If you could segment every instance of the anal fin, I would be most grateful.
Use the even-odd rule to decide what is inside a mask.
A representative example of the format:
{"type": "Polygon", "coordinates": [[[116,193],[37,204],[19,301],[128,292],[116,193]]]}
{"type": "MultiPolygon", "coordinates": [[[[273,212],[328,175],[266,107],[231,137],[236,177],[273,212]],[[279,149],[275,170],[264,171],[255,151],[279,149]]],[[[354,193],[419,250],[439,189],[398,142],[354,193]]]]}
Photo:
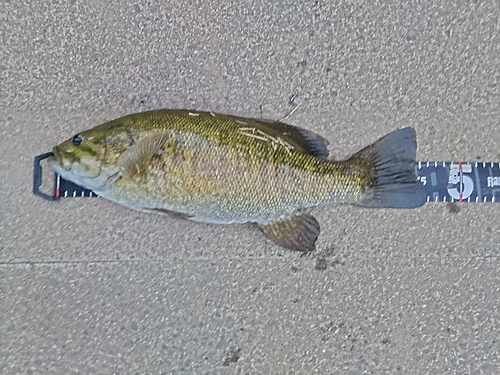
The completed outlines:
{"type": "Polygon", "coordinates": [[[267,237],[279,245],[291,250],[300,251],[311,251],[315,250],[315,243],[320,232],[320,226],[313,216],[306,214],[301,214],[268,224],[259,224],[259,226],[267,237]]]}

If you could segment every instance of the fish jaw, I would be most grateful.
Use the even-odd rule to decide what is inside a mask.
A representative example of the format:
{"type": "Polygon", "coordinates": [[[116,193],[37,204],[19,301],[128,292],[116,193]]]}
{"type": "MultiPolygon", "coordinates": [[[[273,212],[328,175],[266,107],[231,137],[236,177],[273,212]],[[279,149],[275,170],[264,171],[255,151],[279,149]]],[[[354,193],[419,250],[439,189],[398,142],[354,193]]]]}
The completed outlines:
{"type": "Polygon", "coordinates": [[[49,157],[47,162],[50,168],[57,174],[58,174],[63,178],[87,189],[89,189],[99,194],[103,194],[110,189],[119,177],[118,171],[111,173],[103,173],[102,167],[98,174],[94,176],[88,174],[88,171],[80,164],[72,160],[71,156],[63,156],[56,146],[53,150],[54,155],[49,157]]]}

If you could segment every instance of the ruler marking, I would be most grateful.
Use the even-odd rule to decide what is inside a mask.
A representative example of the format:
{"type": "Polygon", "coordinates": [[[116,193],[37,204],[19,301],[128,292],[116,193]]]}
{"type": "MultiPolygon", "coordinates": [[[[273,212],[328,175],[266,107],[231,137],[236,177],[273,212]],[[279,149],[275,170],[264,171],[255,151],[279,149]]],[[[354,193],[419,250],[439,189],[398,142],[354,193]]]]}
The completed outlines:
{"type": "Polygon", "coordinates": [[[478,167],[474,169],[474,174],[476,181],[476,187],[477,191],[476,193],[480,200],[482,196],[481,183],[479,175],[478,167]]]}
{"type": "Polygon", "coordinates": [[[459,202],[462,202],[463,198],[463,177],[462,166],[462,162],[459,162],[459,174],[460,178],[459,182],[460,186],[459,197],[459,202]]]}
{"type": "Polygon", "coordinates": [[[58,173],[57,175],[56,184],[56,197],[60,197],[60,183],[61,177],[58,173]]]}
{"type": "Polygon", "coordinates": [[[430,175],[431,179],[431,184],[432,186],[436,186],[438,183],[437,179],[437,175],[436,172],[432,172],[430,175]]]}

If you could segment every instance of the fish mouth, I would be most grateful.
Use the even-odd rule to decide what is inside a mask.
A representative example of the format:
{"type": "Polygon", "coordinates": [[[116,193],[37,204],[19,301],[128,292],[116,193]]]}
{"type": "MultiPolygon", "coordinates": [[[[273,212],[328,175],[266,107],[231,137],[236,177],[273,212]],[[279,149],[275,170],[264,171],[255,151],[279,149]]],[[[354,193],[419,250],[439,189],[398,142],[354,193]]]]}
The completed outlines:
{"type": "Polygon", "coordinates": [[[110,175],[103,174],[101,164],[95,174],[96,175],[90,175],[84,171],[85,167],[76,162],[74,157],[72,154],[60,149],[56,146],[52,151],[53,155],[49,156],[47,163],[52,170],[63,178],[83,187],[103,194],[120,176],[119,171],[110,175]]]}
{"type": "Polygon", "coordinates": [[[58,173],[70,171],[73,163],[73,159],[59,150],[58,146],[55,146],[52,151],[53,155],[48,158],[48,163],[51,168],[56,169],[58,173]]]}

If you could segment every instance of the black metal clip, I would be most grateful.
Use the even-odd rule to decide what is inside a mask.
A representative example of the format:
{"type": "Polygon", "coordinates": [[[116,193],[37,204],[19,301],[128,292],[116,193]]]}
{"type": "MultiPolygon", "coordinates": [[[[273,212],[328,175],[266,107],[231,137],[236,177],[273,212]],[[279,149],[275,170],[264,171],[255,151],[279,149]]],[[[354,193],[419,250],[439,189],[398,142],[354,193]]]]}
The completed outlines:
{"type": "Polygon", "coordinates": [[[40,191],[40,187],[42,184],[42,168],[40,164],[41,161],[53,155],[54,154],[51,152],[39,155],[34,158],[33,185],[33,193],[38,196],[50,201],[55,201],[62,197],[98,197],[99,195],[92,191],[64,179],[59,174],[54,174],[54,191],[53,195],[49,195],[40,191]]]}
{"type": "MultiPolygon", "coordinates": [[[[39,190],[42,183],[42,168],[40,164],[41,161],[53,155],[53,152],[43,154],[39,155],[34,158],[33,182],[33,192],[34,194],[43,198],[47,200],[52,201],[59,199],[59,197],[56,193],[56,183],[54,183],[54,193],[52,196],[44,193],[39,190]]],[[[57,181],[57,174],[55,178],[57,181]]]]}

